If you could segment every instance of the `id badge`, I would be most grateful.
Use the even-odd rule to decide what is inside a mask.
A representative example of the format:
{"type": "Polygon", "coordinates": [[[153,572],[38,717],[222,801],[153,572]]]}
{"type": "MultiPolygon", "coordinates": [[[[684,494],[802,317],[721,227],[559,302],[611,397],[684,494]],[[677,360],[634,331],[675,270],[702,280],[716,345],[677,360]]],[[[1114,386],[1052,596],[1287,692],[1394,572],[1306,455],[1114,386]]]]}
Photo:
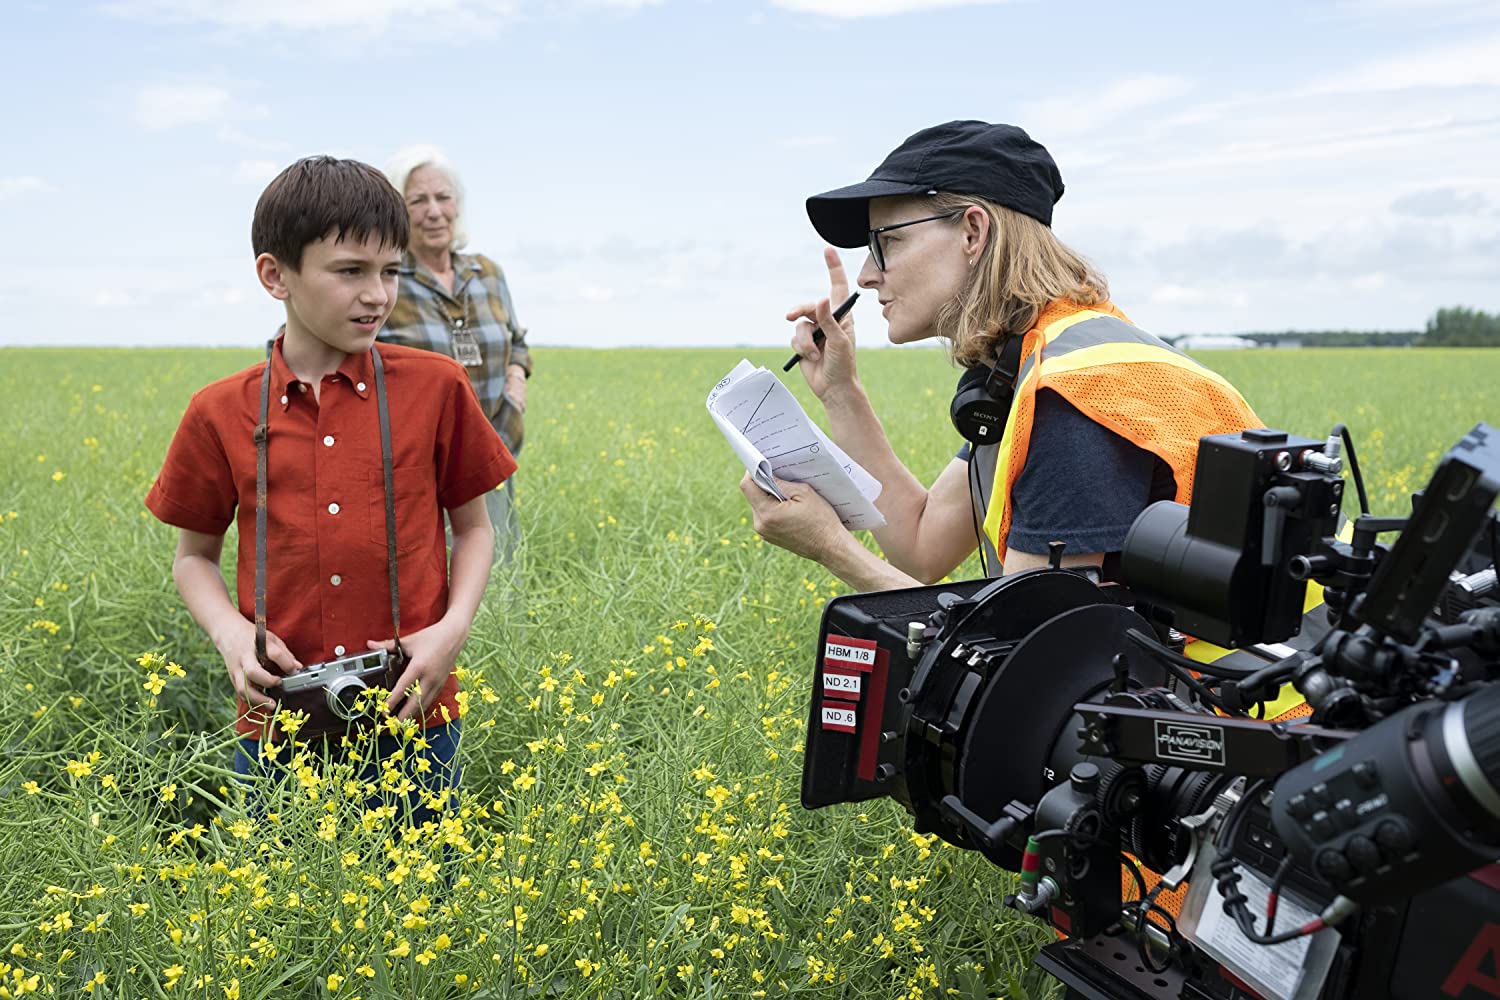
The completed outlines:
{"type": "Polygon", "coordinates": [[[481,350],[472,331],[464,328],[457,328],[452,331],[451,341],[453,356],[461,365],[472,368],[482,366],[483,362],[481,350]]]}

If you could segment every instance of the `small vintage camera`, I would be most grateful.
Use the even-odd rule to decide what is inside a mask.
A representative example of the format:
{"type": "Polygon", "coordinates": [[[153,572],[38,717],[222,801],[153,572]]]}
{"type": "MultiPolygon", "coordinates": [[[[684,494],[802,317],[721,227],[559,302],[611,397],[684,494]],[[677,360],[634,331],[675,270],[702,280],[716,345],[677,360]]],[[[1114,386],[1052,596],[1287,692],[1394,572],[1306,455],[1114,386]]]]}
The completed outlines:
{"type": "Polygon", "coordinates": [[[377,650],[307,666],[304,670],[283,679],[280,685],[283,708],[307,712],[311,720],[310,730],[342,728],[341,723],[355,722],[370,714],[368,707],[360,707],[360,694],[372,686],[392,687],[403,666],[403,658],[385,650],[377,650]],[[325,719],[329,712],[338,722],[328,726],[320,725],[320,719],[325,719]]]}

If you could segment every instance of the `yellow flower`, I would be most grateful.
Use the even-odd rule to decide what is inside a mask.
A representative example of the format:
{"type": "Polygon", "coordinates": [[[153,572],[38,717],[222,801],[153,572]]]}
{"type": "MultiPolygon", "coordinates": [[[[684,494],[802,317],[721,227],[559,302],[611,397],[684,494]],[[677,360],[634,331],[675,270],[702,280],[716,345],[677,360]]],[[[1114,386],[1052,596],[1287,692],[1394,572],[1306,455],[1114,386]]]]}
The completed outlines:
{"type": "Polygon", "coordinates": [[[330,992],[336,992],[342,985],[344,981],[344,977],[331,973],[327,976],[326,987],[330,992]]]}
{"type": "Polygon", "coordinates": [[[596,964],[587,959],[577,959],[574,964],[577,969],[581,972],[584,978],[588,978],[600,967],[596,964]]]}
{"type": "Polygon", "coordinates": [[[533,953],[535,957],[541,957],[548,953],[549,947],[546,943],[542,943],[535,946],[533,953]]]}
{"type": "Polygon", "coordinates": [[[528,771],[516,777],[512,782],[512,787],[522,791],[526,791],[531,789],[537,784],[537,780],[528,771]]]}
{"type": "Polygon", "coordinates": [[[41,789],[37,781],[25,781],[22,785],[23,790],[30,795],[35,795],[39,793],[41,789]]]}
{"type": "Polygon", "coordinates": [[[159,798],[161,802],[166,803],[175,801],[177,794],[177,785],[173,783],[162,785],[159,791],[159,798]]]}
{"type": "Polygon", "coordinates": [[[404,958],[411,954],[411,948],[409,942],[403,938],[395,947],[387,952],[388,956],[399,958],[404,958]]]}
{"type": "Polygon", "coordinates": [[[92,979],[84,985],[84,992],[92,993],[96,986],[104,985],[107,978],[106,974],[101,971],[96,971],[92,979]]]}

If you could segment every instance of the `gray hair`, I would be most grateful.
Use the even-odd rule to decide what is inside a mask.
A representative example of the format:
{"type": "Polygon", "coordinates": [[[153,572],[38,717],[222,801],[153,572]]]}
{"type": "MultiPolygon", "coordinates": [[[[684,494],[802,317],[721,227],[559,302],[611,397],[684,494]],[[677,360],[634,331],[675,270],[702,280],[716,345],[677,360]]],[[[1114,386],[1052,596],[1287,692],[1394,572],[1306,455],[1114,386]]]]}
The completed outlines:
{"type": "Polygon", "coordinates": [[[397,151],[387,162],[384,172],[391,184],[405,199],[407,183],[412,172],[423,166],[430,166],[443,172],[453,187],[456,211],[453,227],[452,251],[460,250],[468,243],[468,233],[463,221],[466,201],[464,185],[452,164],[440,148],[430,145],[412,145],[397,151]]]}

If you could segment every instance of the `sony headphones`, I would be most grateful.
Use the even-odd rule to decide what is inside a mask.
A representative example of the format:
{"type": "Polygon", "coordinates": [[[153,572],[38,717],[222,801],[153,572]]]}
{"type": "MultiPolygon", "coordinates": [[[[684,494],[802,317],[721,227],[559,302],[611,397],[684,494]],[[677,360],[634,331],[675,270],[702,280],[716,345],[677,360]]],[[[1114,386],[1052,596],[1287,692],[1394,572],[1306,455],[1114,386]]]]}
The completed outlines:
{"type": "Polygon", "coordinates": [[[973,445],[999,445],[1002,440],[1013,398],[1024,337],[1010,335],[994,367],[983,365],[966,370],[960,377],[950,408],[950,417],[955,428],[962,437],[973,445]]]}

